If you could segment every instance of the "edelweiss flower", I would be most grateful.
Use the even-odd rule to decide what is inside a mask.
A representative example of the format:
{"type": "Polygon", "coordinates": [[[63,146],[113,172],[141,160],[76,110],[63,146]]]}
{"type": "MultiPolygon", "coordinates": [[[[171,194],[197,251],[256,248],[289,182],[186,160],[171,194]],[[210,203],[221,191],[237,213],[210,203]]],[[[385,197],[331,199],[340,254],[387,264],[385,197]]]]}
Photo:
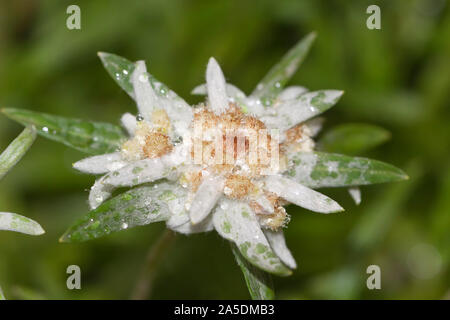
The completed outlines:
{"type": "Polygon", "coordinates": [[[263,270],[280,275],[287,275],[296,267],[296,263],[285,243],[283,232],[290,218],[283,207],[291,203],[315,212],[326,213],[343,211],[342,207],[332,199],[314,190],[321,187],[354,186],[402,179],[406,176],[401,171],[379,161],[315,152],[313,137],[320,130],[321,120],[315,117],[335,104],[344,92],[335,90],[310,91],[298,86],[283,88],[306,54],[314,36],[310,36],[296,46],[274,67],[249,96],[231,84],[227,84],[221,69],[214,58],[209,59],[206,72],[206,84],[196,87],[192,93],[208,95],[205,103],[192,107],[172,91],[148,73],[144,61],[133,63],[121,57],[104,53],[99,54],[108,71],[136,102],[138,109],[138,115],[124,114],[121,121],[130,136],[116,152],[87,158],[74,164],[75,169],[92,174],[102,174],[90,190],[89,203],[94,210],[63,236],[63,240],[75,241],[84,239],[82,232],[94,238],[117,230],[158,221],[166,221],[167,227],[177,232],[186,234],[216,230],[222,237],[235,243],[244,257],[263,270]],[[119,187],[132,187],[142,185],[105,202],[119,187]],[[379,176],[380,172],[393,172],[395,176],[379,176]]]}
{"type": "MultiPolygon", "coordinates": [[[[289,273],[285,266],[296,268],[295,261],[285,244],[282,228],[287,224],[289,218],[283,206],[292,203],[316,212],[329,213],[343,210],[335,201],[293,180],[286,173],[295,168],[293,156],[297,151],[312,151],[314,144],[310,137],[317,131],[315,123],[303,125],[304,122],[336,103],[342,92],[333,90],[310,92],[301,87],[289,87],[280,93],[270,108],[265,107],[257,95],[246,96],[236,87],[226,84],[222,71],[215,59],[211,57],[206,72],[206,85],[195,88],[194,93],[208,93],[207,102],[194,109],[165,87],[151,78],[143,61],[138,61],[131,77],[139,113],[137,117],[127,114],[122,117],[122,123],[131,137],[118,152],[88,158],[74,164],[75,168],[83,172],[106,175],[96,181],[90,192],[89,201],[92,208],[99,206],[117,187],[130,187],[163,179],[167,181],[156,184],[148,192],[148,208],[154,208],[155,193],[159,193],[159,199],[166,191],[168,210],[167,227],[177,232],[186,233],[209,231],[214,228],[221,236],[236,243],[246,258],[267,271],[283,274],[289,273]],[[212,143],[204,131],[202,137],[185,140],[189,136],[193,137],[195,125],[201,125],[205,131],[219,128],[224,136],[241,129],[265,130],[278,129],[282,138],[279,147],[280,167],[278,171],[268,175],[261,174],[265,166],[260,161],[255,164],[249,163],[248,148],[243,159],[237,159],[237,146],[233,146],[233,163],[207,165],[207,158],[200,164],[192,163],[192,148],[198,138],[203,149],[212,143]]],[[[267,132],[267,140],[274,138],[267,132]]]]}

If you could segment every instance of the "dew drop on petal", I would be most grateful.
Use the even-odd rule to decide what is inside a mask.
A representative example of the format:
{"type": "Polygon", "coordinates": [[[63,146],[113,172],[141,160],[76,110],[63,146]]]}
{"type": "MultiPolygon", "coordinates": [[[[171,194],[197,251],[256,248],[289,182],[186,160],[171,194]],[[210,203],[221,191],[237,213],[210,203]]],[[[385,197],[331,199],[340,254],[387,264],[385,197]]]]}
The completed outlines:
{"type": "Polygon", "coordinates": [[[139,74],[139,81],[143,82],[147,82],[148,80],[148,74],[144,73],[143,72],[140,76],[139,74]]]}

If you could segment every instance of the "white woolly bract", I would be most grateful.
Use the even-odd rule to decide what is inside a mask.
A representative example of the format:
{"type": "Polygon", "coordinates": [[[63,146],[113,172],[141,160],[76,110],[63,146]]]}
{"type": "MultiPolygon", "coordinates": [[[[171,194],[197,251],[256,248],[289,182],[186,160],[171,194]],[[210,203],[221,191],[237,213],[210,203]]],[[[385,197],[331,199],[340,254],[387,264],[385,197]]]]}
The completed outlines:
{"type": "Polygon", "coordinates": [[[157,98],[156,94],[150,84],[149,80],[149,76],[147,72],[146,66],[144,61],[137,61],[135,69],[132,75],[132,81],[137,104],[140,115],[146,119],[150,121],[152,112],[157,104],[157,98]]]}
{"type": "Polygon", "coordinates": [[[122,155],[118,151],[113,153],[107,154],[89,157],[79,161],[73,164],[74,168],[80,171],[91,174],[103,174],[112,171],[120,169],[128,164],[126,161],[122,159],[122,155]]]}
{"type": "Polygon", "coordinates": [[[343,211],[344,209],[336,202],[330,198],[316,191],[306,187],[291,180],[280,176],[269,176],[266,180],[266,189],[269,191],[274,193],[292,203],[312,211],[322,213],[329,213],[343,211]]]}
{"type": "Polygon", "coordinates": [[[350,195],[354,201],[356,205],[359,205],[361,202],[361,191],[359,187],[352,187],[348,189],[348,191],[350,195]]]}
{"type": "Polygon", "coordinates": [[[297,98],[280,102],[278,105],[273,106],[273,108],[268,108],[264,115],[261,116],[261,120],[270,128],[275,128],[284,131],[321,113],[335,104],[343,93],[342,91],[334,90],[320,90],[322,91],[309,92],[301,95],[297,98]]]}
{"type": "Polygon", "coordinates": [[[0,212],[0,230],[13,231],[31,235],[40,235],[45,233],[44,229],[35,221],[26,217],[14,213],[4,212],[0,212]]]}
{"type": "MultiPolygon", "coordinates": [[[[226,83],[226,93],[229,98],[237,98],[242,99],[246,97],[243,91],[242,91],[237,87],[232,84],[226,83]]],[[[202,84],[197,86],[191,91],[191,94],[196,95],[207,95],[208,93],[207,85],[206,84],[202,84]]]]}
{"type": "Polygon", "coordinates": [[[224,76],[220,67],[217,62],[214,58],[210,58],[207,68],[206,75],[208,97],[211,110],[216,114],[220,114],[226,111],[228,107],[228,98],[226,90],[226,84],[224,76]]]}
{"type": "Polygon", "coordinates": [[[300,86],[292,86],[288,87],[281,92],[277,98],[280,100],[289,100],[298,98],[300,95],[305,93],[309,90],[307,88],[300,86]]]}
{"type": "Polygon", "coordinates": [[[129,113],[126,113],[122,115],[121,119],[121,123],[122,125],[127,131],[130,136],[133,136],[135,132],[136,128],[136,124],[137,122],[136,117],[129,113]]]}
{"type": "Polygon", "coordinates": [[[221,177],[216,177],[212,176],[204,179],[199,187],[191,204],[189,211],[192,224],[196,224],[200,222],[209,214],[216,204],[222,195],[223,184],[224,182],[221,177]]]}
{"type": "Polygon", "coordinates": [[[282,230],[278,231],[272,231],[265,229],[264,233],[268,241],[275,253],[281,260],[285,264],[292,269],[295,269],[297,266],[296,262],[286,244],[284,234],[282,230]]]}
{"type": "Polygon", "coordinates": [[[127,186],[130,187],[145,183],[151,182],[168,176],[172,167],[172,163],[167,158],[163,157],[164,158],[147,159],[136,161],[124,167],[109,173],[96,181],[91,189],[89,197],[89,201],[91,208],[96,208],[104,201],[109,198],[113,190],[118,187],[123,187],[127,186]]]}

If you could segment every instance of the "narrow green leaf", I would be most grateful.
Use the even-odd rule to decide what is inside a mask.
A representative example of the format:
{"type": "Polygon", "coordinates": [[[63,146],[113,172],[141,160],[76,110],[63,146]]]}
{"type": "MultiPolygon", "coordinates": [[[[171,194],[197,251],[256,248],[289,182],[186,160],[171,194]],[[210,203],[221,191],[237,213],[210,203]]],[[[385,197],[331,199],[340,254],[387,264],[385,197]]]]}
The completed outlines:
{"type": "Polygon", "coordinates": [[[275,296],[272,279],[270,274],[263,271],[255,267],[251,264],[244,258],[235,244],[231,244],[231,248],[237,263],[241,269],[245,279],[245,281],[251,297],[254,300],[273,300],[275,296]]]}
{"type": "Polygon", "coordinates": [[[40,235],[45,233],[42,227],[36,222],[28,218],[14,213],[0,212],[0,230],[13,231],[31,235],[40,235]]]}
{"type": "Polygon", "coordinates": [[[314,117],[326,111],[337,103],[343,94],[343,91],[337,90],[318,90],[320,91],[308,92],[296,98],[283,102],[275,108],[271,109],[271,112],[261,117],[261,120],[270,128],[275,128],[283,131],[289,128],[314,117]]]}
{"type": "Polygon", "coordinates": [[[38,134],[51,140],[59,142],[83,152],[91,154],[101,154],[116,151],[121,144],[126,138],[125,134],[120,127],[109,123],[85,121],[77,119],[63,117],[21,109],[10,108],[6,108],[1,111],[8,117],[24,125],[34,125],[37,129],[38,134]]]}
{"type": "Polygon", "coordinates": [[[270,101],[276,98],[276,97],[282,90],[285,85],[296,71],[305,58],[312,44],[316,37],[316,33],[315,32],[309,34],[301,40],[275,65],[271,69],[256,87],[252,93],[253,96],[264,101],[270,101]]]}
{"type": "Polygon", "coordinates": [[[169,205],[172,201],[179,201],[179,196],[174,185],[167,183],[161,183],[153,185],[140,187],[130,190],[115,197],[105,202],[97,208],[93,210],[79,220],[60,238],[60,242],[80,242],[94,239],[119,231],[138,226],[146,225],[155,222],[167,220],[170,214],[169,205]]]}
{"type": "Polygon", "coordinates": [[[134,63],[120,56],[114,54],[102,52],[98,52],[98,55],[102,62],[105,68],[112,78],[117,82],[119,86],[133,98],[134,98],[134,91],[133,86],[131,80],[131,76],[134,71],[135,67],[134,63]]]}
{"type": "Polygon", "coordinates": [[[326,132],[319,141],[318,144],[319,149],[327,152],[347,154],[350,155],[356,155],[369,150],[387,141],[391,137],[389,131],[374,125],[354,123],[350,123],[337,126],[326,132]]]}
{"type": "Polygon", "coordinates": [[[33,143],[36,137],[36,131],[34,127],[26,127],[22,132],[5,150],[0,156],[0,180],[4,177],[9,170],[24,156],[33,143]]]}
{"type": "Polygon", "coordinates": [[[379,161],[365,158],[348,156],[344,155],[319,152],[300,152],[289,156],[293,167],[287,171],[286,175],[291,177],[296,181],[304,185],[312,188],[329,187],[355,186],[397,181],[408,179],[408,176],[401,170],[389,164],[379,161]]]}
{"type": "Polygon", "coordinates": [[[6,300],[5,296],[4,295],[1,286],[0,288],[0,300],[6,300]]]}

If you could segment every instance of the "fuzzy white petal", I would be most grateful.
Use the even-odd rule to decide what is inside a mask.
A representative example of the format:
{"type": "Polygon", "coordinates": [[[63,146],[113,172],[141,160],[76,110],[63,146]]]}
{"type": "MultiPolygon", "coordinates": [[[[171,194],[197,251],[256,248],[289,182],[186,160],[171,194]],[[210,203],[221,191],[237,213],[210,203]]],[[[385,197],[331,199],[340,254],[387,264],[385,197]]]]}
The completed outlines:
{"type": "Polygon", "coordinates": [[[189,221],[183,224],[176,227],[170,227],[168,224],[168,227],[174,231],[184,234],[190,234],[206,232],[212,231],[214,228],[212,219],[212,215],[208,216],[204,220],[199,223],[194,225],[189,221]]]}
{"type": "MultiPolygon", "coordinates": [[[[226,92],[228,97],[243,99],[246,97],[245,93],[235,86],[233,84],[227,83],[226,86],[226,92]]],[[[191,94],[196,95],[205,95],[208,93],[206,84],[202,84],[197,86],[191,91],[191,94]]]]}
{"type": "Polygon", "coordinates": [[[309,137],[315,137],[321,130],[323,126],[323,124],[325,120],[323,117],[316,117],[305,122],[304,125],[304,129],[306,133],[309,137]]]}
{"type": "Polygon", "coordinates": [[[359,187],[352,187],[348,189],[348,191],[350,195],[354,201],[356,205],[359,205],[361,202],[361,191],[359,187]]]}
{"type": "Polygon", "coordinates": [[[275,253],[281,260],[285,264],[292,269],[296,269],[297,265],[290,251],[286,245],[284,234],[282,230],[278,231],[264,230],[264,234],[265,234],[268,241],[275,253]]]}
{"type": "Polygon", "coordinates": [[[250,96],[251,97],[247,97],[244,101],[245,106],[249,114],[254,115],[259,118],[264,116],[267,115],[267,108],[262,104],[260,100],[250,96]]]}
{"type": "Polygon", "coordinates": [[[167,166],[163,158],[157,158],[153,159],[146,159],[137,161],[120,169],[113,172],[106,181],[107,183],[117,187],[133,186],[154,181],[162,178],[166,176],[167,166]]]}
{"type": "Polygon", "coordinates": [[[167,221],[166,223],[167,227],[173,230],[174,230],[183,225],[187,223],[191,224],[190,218],[188,212],[186,211],[179,211],[181,212],[173,213],[171,216],[167,221]]]}
{"type": "Polygon", "coordinates": [[[224,76],[222,71],[216,60],[214,58],[210,58],[208,64],[206,74],[207,88],[209,101],[211,110],[216,114],[220,114],[224,112],[228,109],[228,98],[226,90],[226,84],[224,76]]]}
{"type": "Polygon", "coordinates": [[[312,211],[323,213],[329,213],[343,211],[344,209],[336,202],[330,198],[316,191],[306,187],[291,180],[283,177],[274,175],[267,177],[265,187],[269,191],[274,193],[292,203],[312,211]]]}
{"type": "Polygon", "coordinates": [[[132,81],[137,104],[139,112],[145,119],[150,120],[152,112],[157,104],[158,97],[150,84],[145,63],[144,61],[137,61],[135,69],[132,75],[132,81]]]}
{"type": "Polygon", "coordinates": [[[127,186],[130,187],[145,183],[151,182],[165,177],[169,175],[171,166],[168,162],[166,157],[161,158],[139,160],[120,169],[111,172],[97,180],[92,187],[89,196],[89,203],[92,208],[96,208],[104,201],[111,196],[113,190],[118,187],[123,187],[127,186]]]}
{"type": "Polygon", "coordinates": [[[133,136],[135,132],[137,123],[136,116],[133,115],[129,113],[126,113],[122,115],[121,120],[122,125],[127,131],[130,136],[133,136]]]}
{"type": "Polygon", "coordinates": [[[193,116],[192,108],[182,99],[169,89],[148,74],[144,61],[138,61],[132,76],[132,81],[139,112],[145,119],[150,121],[152,113],[155,109],[162,109],[166,111],[171,122],[176,131],[179,136],[185,135],[193,116]]]}
{"type": "Polygon", "coordinates": [[[193,95],[206,95],[207,93],[207,89],[206,84],[201,84],[197,86],[191,91],[192,96],[193,95]]]}
{"type": "Polygon", "coordinates": [[[38,223],[33,220],[23,216],[14,213],[4,212],[0,212],[0,230],[5,230],[18,232],[31,235],[40,235],[46,233],[43,229],[38,223]]]}
{"type": "Polygon", "coordinates": [[[226,239],[234,242],[246,259],[247,259],[260,268],[266,271],[282,275],[287,275],[291,273],[282,263],[272,250],[266,238],[254,213],[249,206],[245,203],[223,198],[220,202],[213,214],[213,219],[214,227],[220,235],[226,239]]]}
{"type": "Polygon", "coordinates": [[[334,90],[320,90],[322,91],[309,92],[302,95],[296,99],[289,100],[282,102],[272,108],[267,108],[266,115],[262,116],[261,120],[265,123],[268,128],[274,128],[283,131],[289,129],[289,128],[307,120],[325,111],[336,103],[342,95],[344,91],[334,90]]]}
{"type": "Polygon", "coordinates": [[[269,201],[267,197],[263,195],[259,195],[255,200],[256,203],[261,206],[261,207],[264,211],[262,212],[266,214],[271,214],[274,212],[274,208],[272,203],[269,201]]]}
{"type": "Polygon", "coordinates": [[[218,201],[222,195],[223,183],[223,178],[211,176],[204,179],[199,187],[191,204],[190,209],[190,216],[192,224],[196,224],[200,222],[207,217],[218,201]]]}
{"type": "Polygon", "coordinates": [[[278,99],[282,100],[286,100],[295,99],[302,94],[306,93],[308,90],[307,88],[300,86],[290,86],[285,89],[279,94],[278,99]]]}
{"type": "Polygon", "coordinates": [[[123,160],[121,155],[118,151],[114,153],[104,154],[83,159],[73,164],[74,168],[79,171],[91,174],[103,174],[112,171],[117,170],[127,165],[127,162],[123,160]]]}

